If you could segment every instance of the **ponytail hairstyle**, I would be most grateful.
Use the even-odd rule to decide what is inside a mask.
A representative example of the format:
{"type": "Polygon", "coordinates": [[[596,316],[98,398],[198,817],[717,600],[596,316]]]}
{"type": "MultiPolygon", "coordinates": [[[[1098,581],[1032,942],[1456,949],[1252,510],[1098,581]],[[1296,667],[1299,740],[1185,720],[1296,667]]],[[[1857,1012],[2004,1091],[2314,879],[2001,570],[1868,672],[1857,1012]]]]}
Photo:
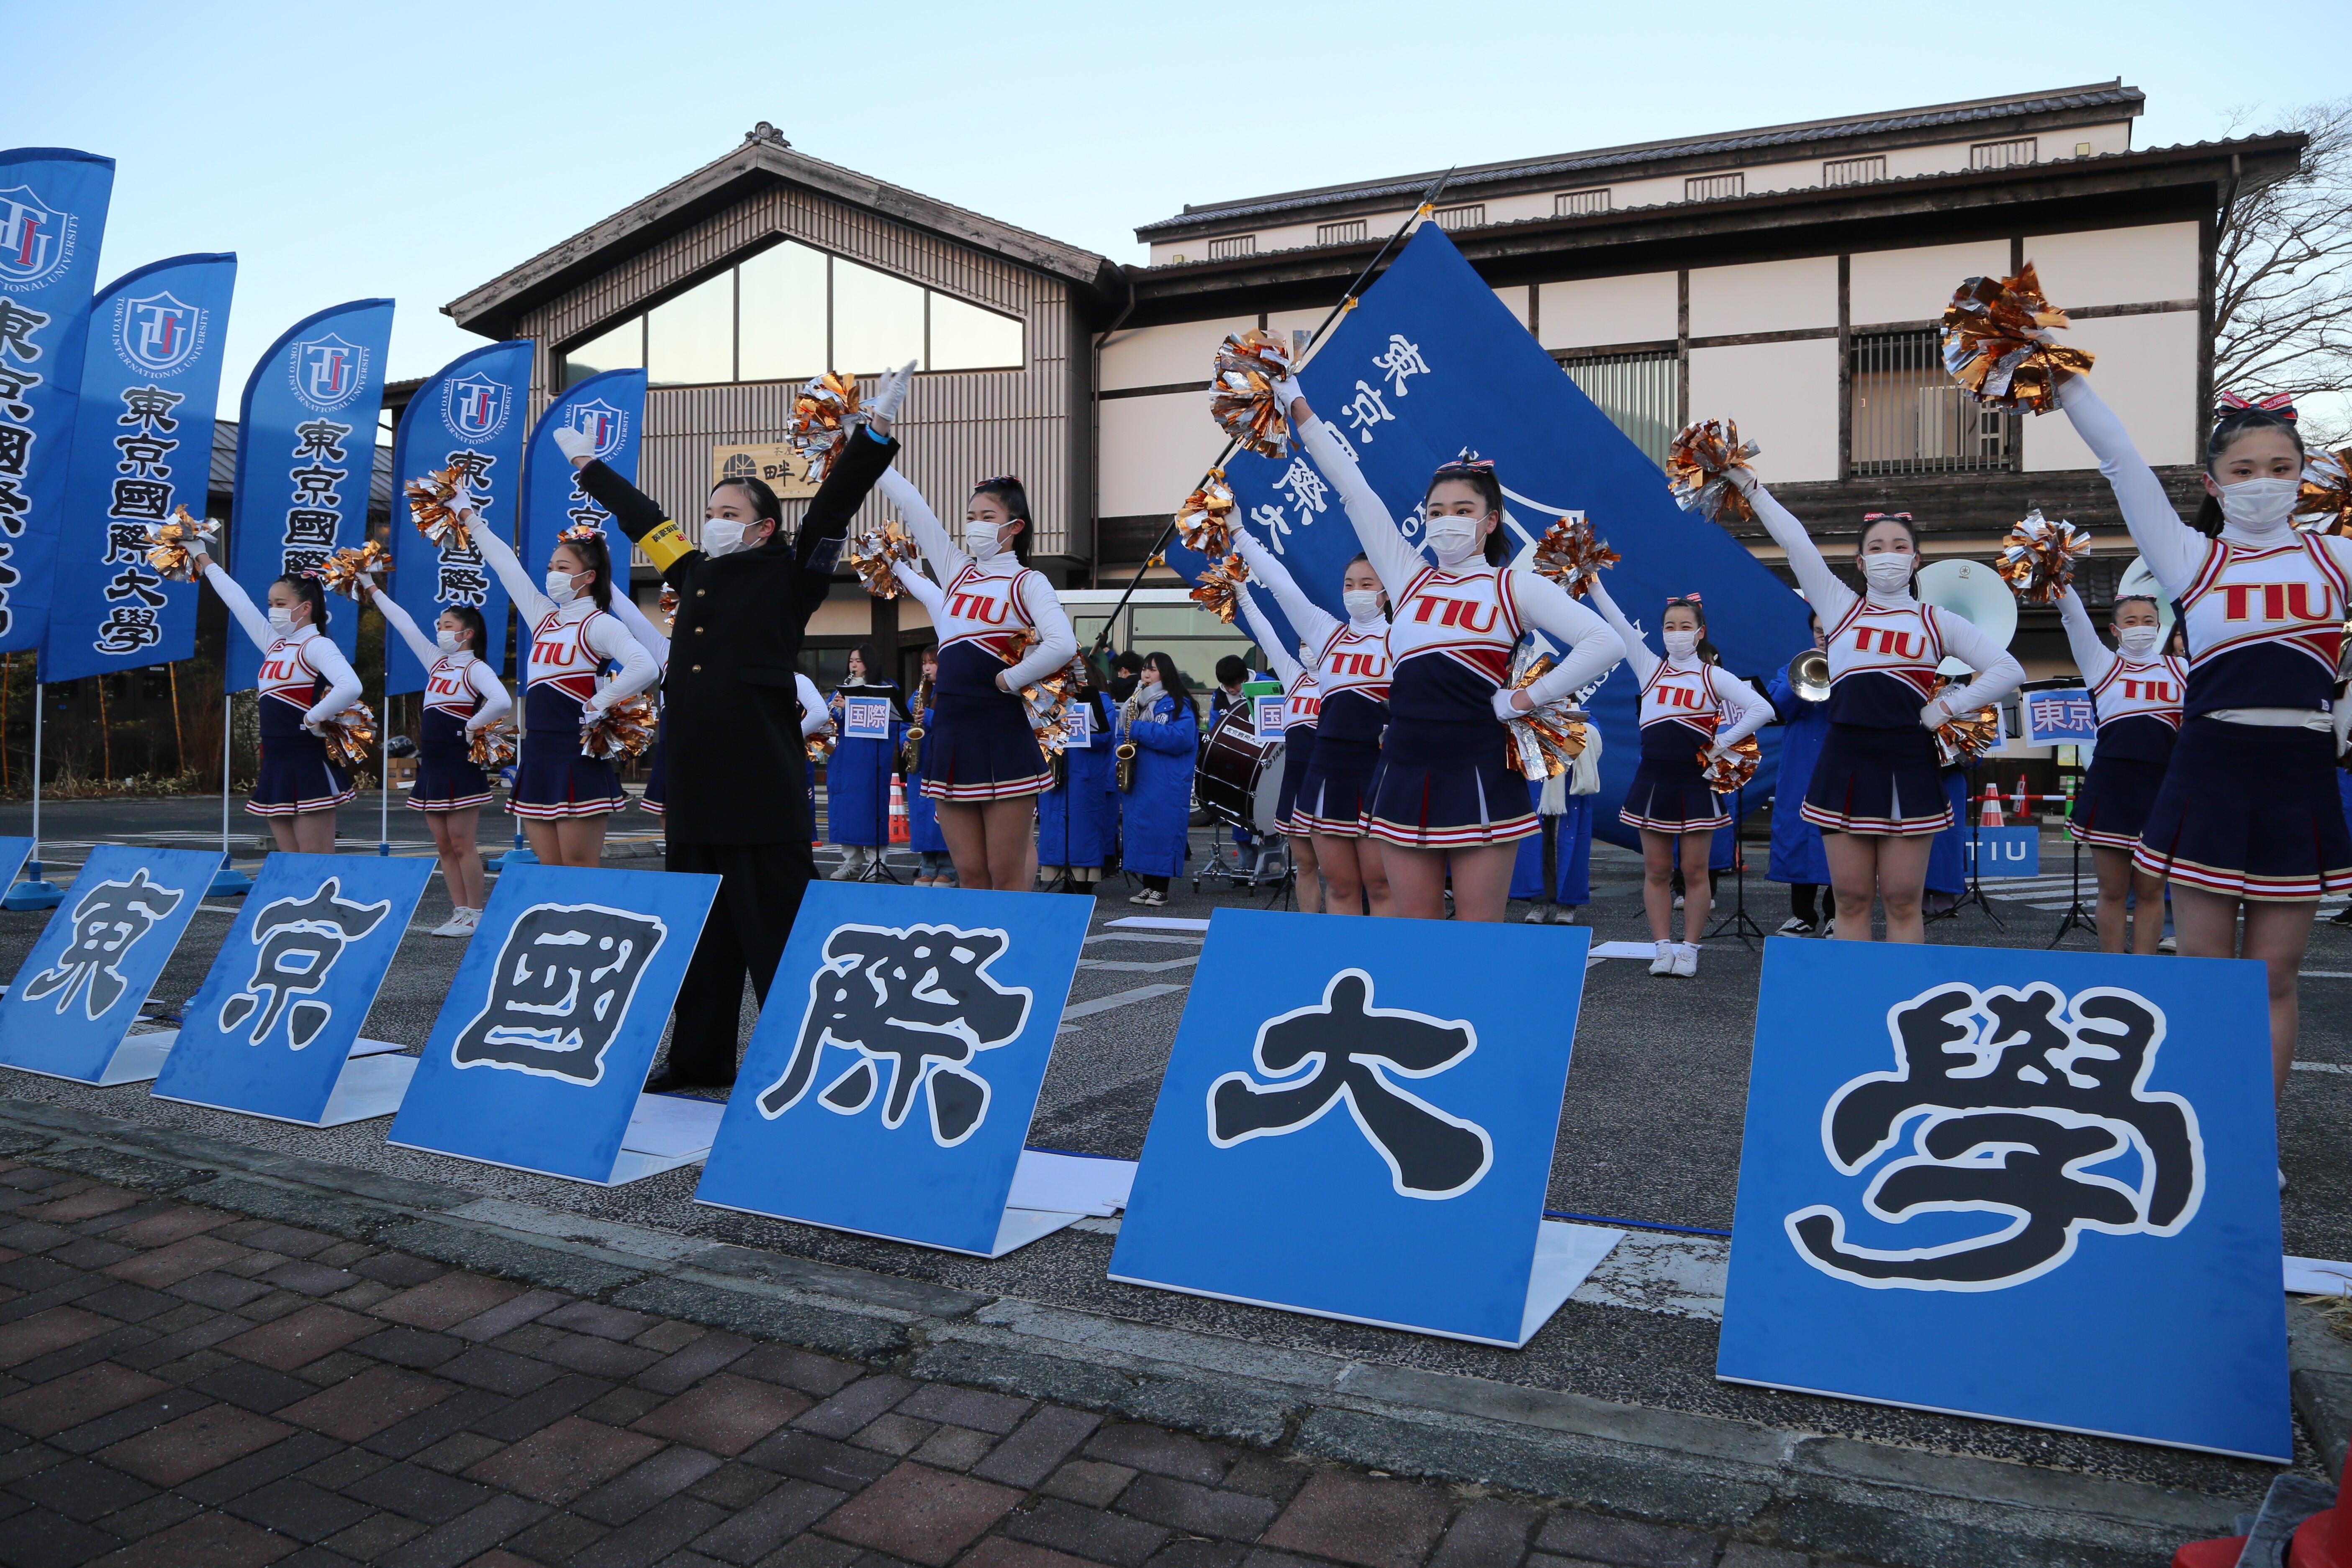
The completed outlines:
{"type": "Polygon", "coordinates": [[[612,567],[608,543],[600,526],[584,524],[564,530],[558,536],[557,547],[568,550],[579,560],[583,571],[592,571],[595,576],[589,588],[589,595],[599,610],[609,611],[612,598],[612,567]]]}
{"type": "MultiPolygon", "coordinates": [[[[1707,618],[1699,594],[1695,593],[1669,597],[1664,605],[1665,610],[1683,608],[1689,610],[1696,618],[1699,638],[1695,651],[1703,662],[1720,665],[1720,652],[1707,636],[1707,618]]],[[[1661,626],[1663,631],[1663,611],[1661,626]]]]}
{"type": "Polygon", "coordinates": [[[288,573],[274,580],[272,585],[283,584],[294,589],[310,609],[309,625],[324,634],[329,625],[329,608],[324,588],[317,577],[307,573],[288,573]]]}
{"type": "Polygon", "coordinates": [[[485,658],[488,634],[485,619],[478,609],[469,605],[454,604],[442,606],[441,613],[455,617],[471,636],[466,648],[478,658],[485,658]]]}
{"type": "MultiPolygon", "coordinates": [[[[2290,398],[2280,393],[2255,404],[2231,392],[2219,394],[2215,422],[2207,441],[2204,468],[2210,477],[2229,448],[2249,434],[2261,430],[2282,430],[2294,444],[2299,459],[2305,450],[2297,425],[2297,413],[2290,398]]],[[[2191,525],[2210,538],[2221,534],[2226,521],[2217,496],[2204,494],[2191,525]]]]}
{"type": "Polygon", "coordinates": [[[1490,459],[1467,459],[1444,464],[1435,470],[1424,490],[1424,504],[1441,482],[1465,482],[1478,490],[1485,507],[1495,520],[1495,527],[1483,540],[1484,557],[1488,565],[1500,566],[1509,558],[1503,524],[1505,508],[1502,489],[1490,459]]]}
{"type": "Polygon", "coordinates": [[[1014,537],[1012,547],[1017,561],[1025,567],[1030,562],[1035,525],[1023,481],[1016,476],[1007,474],[984,479],[973,487],[973,498],[984,495],[993,498],[1007,512],[1008,518],[1020,520],[1024,525],[1014,537]]]}

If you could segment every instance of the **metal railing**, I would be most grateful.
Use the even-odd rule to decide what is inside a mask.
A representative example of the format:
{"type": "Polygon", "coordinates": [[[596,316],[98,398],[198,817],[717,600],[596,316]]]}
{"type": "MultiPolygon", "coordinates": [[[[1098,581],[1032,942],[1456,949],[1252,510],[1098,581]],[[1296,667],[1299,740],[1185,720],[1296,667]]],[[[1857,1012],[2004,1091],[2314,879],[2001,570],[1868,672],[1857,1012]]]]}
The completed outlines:
{"type": "Polygon", "coordinates": [[[1562,366],[1578,386],[1647,457],[1663,468],[1672,440],[1678,428],[1678,366],[1674,350],[1605,355],[1570,359],[1562,366]]]}
{"type": "Polygon", "coordinates": [[[1851,344],[1852,408],[1850,465],[1855,474],[1893,474],[2007,468],[2012,465],[2017,433],[2013,416],[1977,405],[1944,370],[1936,332],[1931,330],[1855,337],[1851,344]]]}

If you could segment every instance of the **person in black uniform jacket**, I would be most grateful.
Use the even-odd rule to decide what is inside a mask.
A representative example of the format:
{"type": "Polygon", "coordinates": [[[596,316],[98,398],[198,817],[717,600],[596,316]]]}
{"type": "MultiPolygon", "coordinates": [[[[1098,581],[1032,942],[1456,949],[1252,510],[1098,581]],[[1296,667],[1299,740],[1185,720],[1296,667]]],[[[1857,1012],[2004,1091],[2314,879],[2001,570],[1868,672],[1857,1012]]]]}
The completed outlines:
{"type": "Polygon", "coordinates": [[[662,508],[559,431],[558,443],[578,469],[581,488],[607,510],[679,595],[664,693],[666,869],[719,875],[723,881],[679,991],[667,1068],[647,1089],[728,1088],[736,1079],[742,987],[747,973],[762,1003],[814,868],[805,754],[794,679],[807,620],[830,589],[830,574],[851,519],[899,448],[887,433],[911,376],[912,366],[885,378],[869,409],[872,423],[849,434],[793,535],[784,533],[775,495],[759,481],[723,481],[711,490],[701,548],[693,548],[662,508]]]}

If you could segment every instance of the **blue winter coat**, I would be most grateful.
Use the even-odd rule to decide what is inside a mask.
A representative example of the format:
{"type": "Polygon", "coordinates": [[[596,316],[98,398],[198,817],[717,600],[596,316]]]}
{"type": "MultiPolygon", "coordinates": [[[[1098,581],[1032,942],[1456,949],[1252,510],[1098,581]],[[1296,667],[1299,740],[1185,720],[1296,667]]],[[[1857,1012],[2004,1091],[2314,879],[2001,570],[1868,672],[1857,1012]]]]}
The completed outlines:
{"type": "MultiPolygon", "coordinates": [[[[910,839],[908,848],[919,854],[948,854],[948,846],[938,826],[937,804],[933,799],[921,794],[919,771],[909,770],[906,776],[905,787],[908,801],[910,839]]],[[[933,721],[933,710],[926,709],[921,718],[927,731],[933,721]]]]}
{"type": "MultiPolygon", "coordinates": [[[[832,841],[843,846],[878,847],[888,844],[888,795],[905,726],[893,720],[889,740],[840,738],[826,765],[827,826],[832,841]]],[[[896,702],[898,694],[895,687],[877,686],[862,689],[859,695],[877,695],[887,691],[896,702]]],[[[830,703],[837,727],[842,722],[843,704],[838,692],[830,703]]]]}
{"type": "MultiPolygon", "coordinates": [[[[1591,903],[1590,874],[1594,795],[1570,795],[1566,797],[1567,811],[1557,822],[1556,854],[1559,882],[1554,901],[1578,908],[1591,903]]],[[[1508,897],[1530,900],[1540,896],[1542,875],[1541,834],[1520,839],[1508,897]]],[[[1543,784],[1529,784],[1530,801],[1539,805],[1543,784]]]]}
{"type": "Polygon", "coordinates": [[[1102,867],[1118,844],[1118,807],[1111,730],[1116,707],[1107,696],[1098,698],[1090,746],[1066,749],[1064,753],[1064,784],[1039,796],[1037,827],[1038,859],[1042,866],[1102,867]]]}
{"type": "Polygon", "coordinates": [[[1783,723],[1780,770],[1773,805],[1768,879],[1790,883],[1829,884],[1831,878],[1820,828],[1803,820],[1800,811],[1830,727],[1827,702],[1808,702],[1795,695],[1785,666],[1769,686],[1768,696],[1783,723]]]}
{"type": "Polygon", "coordinates": [[[1122,865],[1125,870],[1140,875],[1172,877],[1181,875],[1190,854],[1188,834],[1192,788],[1199,744],[1199,722],[1192,706],[1163,693],[1147,715],[1131,725],[1129,737],[1138,745],[1134,784],[1124,800],[1122,865]]]}

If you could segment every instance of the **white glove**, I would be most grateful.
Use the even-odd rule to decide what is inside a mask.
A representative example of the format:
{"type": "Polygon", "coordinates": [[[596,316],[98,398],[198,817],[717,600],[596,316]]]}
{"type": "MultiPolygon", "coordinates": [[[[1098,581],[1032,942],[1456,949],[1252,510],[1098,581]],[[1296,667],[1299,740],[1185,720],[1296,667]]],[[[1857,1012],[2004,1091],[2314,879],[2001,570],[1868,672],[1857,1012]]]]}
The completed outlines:
{"type": "Polygon", "coordinates": [[[325,720],[332,716],[314,710],[306,712],[302,721],[302,729],[314,735],[323,735],[325,720]]]}
{"type": "Polygon", "coordinates": [[[1285,376],[1272,383],[1271,389],[1278,411],[1286,421],[1292,418],[1292,409],[1295,403],[1303,398],[1303,391],[1294,377],[1285,376]]]}
{"type": "Polygon", "coordinates": [[[601,719],[606,711],[605,706],[600,699],[591,699],[583,702],[582,707],[583,722],[601,719]]]}
{"type": "Polygon", "coordinates": [[[477,515],[480,503],[467,479],[461,476],[450,499],[445,503],[451,512],[461,519],[477,515]]]}
{"type": "Polygon", "coordinates": [[[1498,689],[1491,696],[1491,705],[1496,717],[1500,721],[1507,721],[1523,716],[1523,711],[1515,705],[1514,700],[1517,693],[1517,689],[1498,689]]]}
{"type": "Polygon", "coordinates": [[[885,424],[895,423],[905,403],[918,362],[910,360],[907,364],[886,374],[867,406],[869,417],[885,424]]]}
{"type": "Polygon", "coordinates": [[[571,426],[560,426],[552,432],[552,440],[565,459],[576,464],[593,457],[595,441],[585,433],[571,426]]]}
{"type": "Polygon", "coordinates": [[[1922,726],[1932,732],[1951,717],[1949,710],[1942,698],[1932,700],[1920,710],[1919,720],[1922,726]]]}

